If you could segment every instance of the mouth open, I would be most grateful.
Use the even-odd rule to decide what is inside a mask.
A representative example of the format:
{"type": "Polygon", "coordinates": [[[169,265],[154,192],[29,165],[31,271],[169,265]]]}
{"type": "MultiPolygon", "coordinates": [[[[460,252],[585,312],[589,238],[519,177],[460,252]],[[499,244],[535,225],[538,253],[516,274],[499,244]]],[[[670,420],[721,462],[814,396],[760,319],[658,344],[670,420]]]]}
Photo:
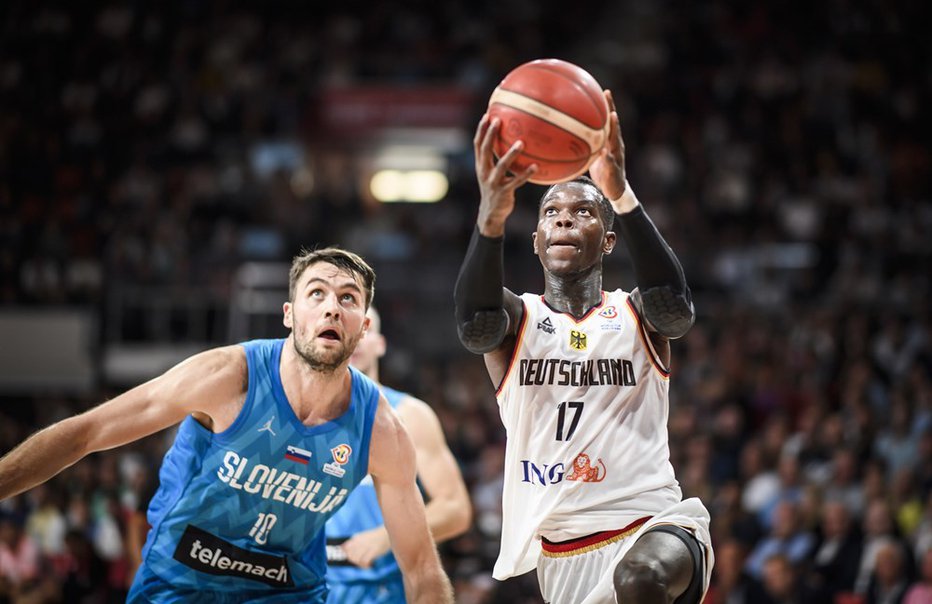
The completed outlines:
{"type": "Polygon", "coordinates": [[[338,333],[332,329],[327,329],[318,334],[318,337],[321,338],[334,341],[340,341],[340,337],[338,333]]]}

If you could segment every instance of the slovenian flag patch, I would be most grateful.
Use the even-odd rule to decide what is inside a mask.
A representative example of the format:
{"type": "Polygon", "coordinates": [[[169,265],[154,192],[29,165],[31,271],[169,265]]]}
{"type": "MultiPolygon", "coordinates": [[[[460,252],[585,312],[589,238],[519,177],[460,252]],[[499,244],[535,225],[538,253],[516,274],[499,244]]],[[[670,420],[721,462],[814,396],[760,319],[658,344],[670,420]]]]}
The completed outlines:
{"type": "Polygon", "coordinates": [[[293,446],[287,446],[285,458],[305,465],[309,463],[312,453],[309,451],[293,446]]]}

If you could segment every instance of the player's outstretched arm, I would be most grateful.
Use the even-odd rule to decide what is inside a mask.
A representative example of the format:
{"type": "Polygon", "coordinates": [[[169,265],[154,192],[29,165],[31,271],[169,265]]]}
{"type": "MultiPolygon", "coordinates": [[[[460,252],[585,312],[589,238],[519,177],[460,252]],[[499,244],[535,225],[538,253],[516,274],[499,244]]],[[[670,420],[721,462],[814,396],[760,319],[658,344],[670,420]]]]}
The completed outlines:
{"type": "Polygon", "coordinates": [[[246,364],[243,349],[237,346],[210,350],[187,359],[164,374],[86,412],[58,422],[34,434],[0,460],[0,500],[13,496],[44,482],[90,453],[113,448],[139,439],[176,423],[192,412],[201,411],[210,416],[217,405],[232,401],[245,391],[246,364]]]}
{"type": "Polygon", "coordinates": [[[514,209],[516,189],[527,182],[537,168],[535,163],[515,175],[508,171],[523,148],[523,141],[516,141],[497,163],[493,151],[493,143],[501,126],[500,119],[490,120],[486,114],[479,123],[474,139],[475,167],[480,190],[480,204],[476,227],[455,285],[454,296],[456,307],[455,313],[459,337],[465,348],[477,354],[487,353],[497,349],[519,322],[522,306],[515,296],[503,288],[503,253],[502,248],[506,221],[514,209]]]}
{"type": "Polygon", "coordinates": [[[402,571],[407,601],[416,604],[453,604],[452,587],[440,563],[439,556],[428,529],[423,501],[415,481],[416,456],[412,442],[400,420],[382,396],[373,426],[370,448],[369,470],[374,482],[392,549],[402,571]]]}
{"type": "Polygon", "coordinates": [[[648,328],[664,338],[679,338],[687,332],[694,322],[695,314],[690,291],[680,262],[644,210],[627,181],[625,170],[625,150],[618,117],[611,93],[604,91],[610,110],[610,134],[600,156],[590,167],[590,175],[611,202],[616,212],[620,231],[632,258],[638,286],[632,298],[648,328]]]}

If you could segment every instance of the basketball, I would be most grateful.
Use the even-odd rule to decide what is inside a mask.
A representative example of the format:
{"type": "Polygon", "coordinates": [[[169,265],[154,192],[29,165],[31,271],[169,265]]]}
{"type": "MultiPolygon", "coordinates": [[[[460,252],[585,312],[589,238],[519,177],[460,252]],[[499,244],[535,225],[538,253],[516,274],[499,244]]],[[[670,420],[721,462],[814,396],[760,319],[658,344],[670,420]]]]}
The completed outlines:
{"type": "Polygon", "coordinates": [[[568,181],[585,172],[604,146],[609,129],[609,110],[600,85],[593,76],[579,66],[559,59],[541,59],[522,64],[507,74],[490,96],[488,113],[490,118],[498,117],[501,121],[500,133],[494,142],[494,151],[497,157],[503,156],[515,141],[523,140],[525,147],[512,166],[514,171],[522,171],[535,162],[539,169],[529,181],[539,184],[551,184],[568,181]]]}

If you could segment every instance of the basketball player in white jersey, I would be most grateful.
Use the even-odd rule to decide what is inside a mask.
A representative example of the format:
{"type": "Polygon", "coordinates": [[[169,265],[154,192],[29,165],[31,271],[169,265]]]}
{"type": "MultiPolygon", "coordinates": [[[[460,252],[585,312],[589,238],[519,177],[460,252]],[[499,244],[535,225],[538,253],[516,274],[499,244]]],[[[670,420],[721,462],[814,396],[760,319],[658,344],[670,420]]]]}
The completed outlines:
{"type": "Polygon", "coordinates": [[[537,167],[509,173],[523,143],[519,140],[496,164],[491,145],[502,124],[484,115],[473,139],[481,197],[477,225],[457,281],[455,295],[458,332],[465,347],[484,356],[507,432],[501,551],[492,576],[500,580],[537,568],[544,601],[557,604],[700,602],[708,586],[713,561],[706,509],[697,498],[683,500],[669,457],[667,426],[670,340],[686,334],[694,319],[694,310],[681,265],[642,208],[625,178],[624,147],[611,93],[605,92],[611,110],[610,137],[587,177],[552,186],[542,196],[533,246],[545,273],[544,295],[517,295],[503,287],[503,240],[506,220],[513,210],[515,190],[531,178],[537,167]],[[613,220],[617,219],[635,268],[638,288],[631,292],[602,290],[602,258],[616,246],[613,220]]]}

